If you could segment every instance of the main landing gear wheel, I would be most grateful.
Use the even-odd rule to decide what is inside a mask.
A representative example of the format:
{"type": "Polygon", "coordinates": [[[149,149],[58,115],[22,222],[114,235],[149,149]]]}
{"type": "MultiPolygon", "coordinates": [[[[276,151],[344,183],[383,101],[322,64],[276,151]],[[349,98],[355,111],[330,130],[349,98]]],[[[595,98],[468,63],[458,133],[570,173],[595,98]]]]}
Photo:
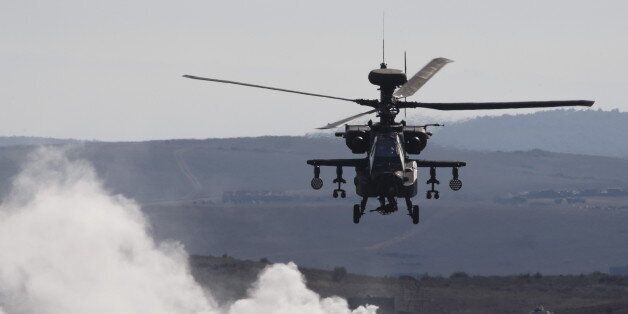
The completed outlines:
{"type": "Polygon", "coordinates": [[[414,205],[412,208],[411,215],[410,215],[412,219],[413,224],[418,224],[419,222],[419,207],[418,205],[414,205]]]}
{"type": "Polygon", "coordinates": [[[362,212],[359,204],[355,204],[353,208],[353,222],[356,224],[358,224],[362,215],[362,212]]]}

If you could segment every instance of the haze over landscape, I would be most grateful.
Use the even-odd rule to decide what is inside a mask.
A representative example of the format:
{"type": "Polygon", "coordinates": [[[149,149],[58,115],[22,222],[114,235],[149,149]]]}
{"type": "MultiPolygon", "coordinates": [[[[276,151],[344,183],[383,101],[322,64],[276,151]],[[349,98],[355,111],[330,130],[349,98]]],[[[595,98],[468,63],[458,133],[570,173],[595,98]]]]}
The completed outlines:
{"type": "MultiPolygon", "coordinates": [[[[291,1],[232,1],[218,5],[204,1],[191,1],[184,4],[166,1],[113,1],[90,3],[74,0],[52,2],[6,1],[0,5],[1,42],[0,67],[6,75],[0,76],[0,134],[105,140],[132,140],[277,135],[301,135],[327,123],[364,110],[356,104],[187,80],[180,75],[193,74],[315,92],[351,98],[377,98],[377,89],[367,81],[368,71],[378,67],[381,60],[382,11],[386,11],[387,61],[390,67],[403,69],[403,50],[408,54],[408,72],[414,73],[434,57],[444,57],[454,60],[416,95],[408,100],[427,101],[513,101],[567,99],[596,99],[596,108],[627,110],[625,84],[628,80],[628,43],[624,40],[628,25],[625,14],[628,4],[622,1],[537,1],[517,3],[494,0],[480,2],[462,1],[381,2],[291,1]]],[[[444,117],[466,117],[503,112],[445,112],[444,117]]],[[[416,110],[422,115],[435,114],[430,110],[416,110]]]]}
{"type": "MultiPolygon", "coordinates": [[[[305,159],[351,156],[341,140],[330,136],[298,137],[274,137],[136,142],[70,142],[69,157],[90,160],[109,190],[137,200],[155,226],[154,231],[159,238],[181,240],[192,254],[230,254],[237,257],[258,259],[264,257],[287,262],[292,260],[311,267],[351,266],[352,271],[379,275],[424,272],[446,274],[459,270],[482,274],[511,274],[523,272],[570,273],[608,271],[609,267],[628,264],[628,252],[623,249],[625,230],[622,218],[626,213],[628,160],[621,134],[628,122],[628,114],[619,112],[557,110],[533,114],[474,119],[445,127],[435,132],[432,144],[420,157],[430,159],[454,159],[468,161],[468,166],[460,169],[464,187],[460,192],[450,192],[445,184],[452,175],[444,169],[438,171],[443,197],[440,201],[425,200],[421,191],[416,199],[423,209],[424,221],[418,227],[409,224],[404,214],[381,217],[371,214],[357,230],[350,221],[350,207],[357,199],[351,189],[347,200],[333,200],[328,189],[334,172],[324,168],[321,174],[327,185],[320,192],[308,187],[313,169],[305,164],[305,159]],[[448,145],[448,127],[456,129],[466,146],[448,145]],[[532,262],[526,259],[525,252],[536,255],[552,251],[550,255],[532,262]],[[484,138],[500,130],[500,137],[486,146],[484,138]],[[531,126],[533,139],[527,140],[520,125],[531,126]],[[582,126],[583,120],[597,126],[596,131],[582,126]],[[605,194],[608,189],[616,189],[620,195],[605,194]],[[520,149],[510,143],[521,140],[520,149]],[[591,224],[591,218],[596,216],[597,224],[591,224]],[[579,250],[579,246],[598,249],[579,250]],[[466,241],[456,240],[456,234],[466,241]],[[603,140],[609,145],[598,145],[603,140]]],[[[35,138],[18,138],[1,139],[0,171],[3,178],[12,178],[18,171],[22,160],[36,146],[18,145],[21,140],[31,144],[35,138]]],[[[6,194],[10,187],[10,180],[1,180],[0,191],[6,194]]],[[[36,139],[59,145],[57,140],[36,139]]],[[[348,171],[346,178],[352,179],[354,171],[348,171]]]]}
{"type": "MultiPolygon", "coordinates": [[[[541,304],[558,313],[623,313],[628,311],[628,78],[627,1],[419,1],[240,1],[218,2],[121,1],[91,2],[63,0],[59,1],[6,1],[0,4],[0,181],[0,313],[217,313],[396,314],[419,313],[526,313],[541,304]],[[388,68],[404,69],[403,52],[407,52],[408,78],[435,57],[448,65],[407,101],[428,102],[477,102],[594,99],[593,108],[445,111],[417,109],[401,110],[396,118],[412,125],[438,123],[426,149],[411,158],[466,161],[467,166],[459,168],[462,190],[451,191],[452,169],[438,168],[440,199],[426,199],[428,168],[419,168],[416,202],[420,205],[420,224],[413,225],[404,208],[387,216],[369,212],[354,225],[351,209],[360,200],[354,189],[354,168],[345,168],[347,198],[332,198],[334,167],[322,167],[323,190],[312,190],[313,169],[305,160],[316,158],[357,158],[333,132],[314,128],[367,110],[354,103],[181,78],[188,74],[357,99],[378,99],[378,87],[368,82],[367,74],[382,62],[382,37],[388,68]]],[[[372,113],[350,122],[359,125],[378,118],[372,113]]],[[[375,209],[377,200],[371,199],[366,209],[375,209]]]]}
{"type": "MultiPolygon", "coordinates": [[[[50,160],[35,170],[45,173],[29,181],[36,185],[58,158],[31,157],[41,144],[61,148],[72,164],[83,160],[92,165],[107,194],[120,195],[135,200],[150,229],[149,233],[157,243],[181,242],[188,254],[222,256],[216,259],[193,257],[193,276],[224,305],[248,298],[246,288],[252,285],[269,260],[278,263],[296,262],[299,266],[329,270],[330,275],[305,268],[308,285],[324,297],[340,295],[353,301],[355,307],[375,300],[350,298],[367,294],[391,297],[397,309],[436,309],[451,296],[440,286],[459,285],[460,298],[447,302],[486,312],[489,304],[501,310],[529,308],[542,299],[558,308],[575,310],[575,305],[559,297],[570,279],[556,287],[556,294],[537,295],[539,290],[555,286],[536,283],[526,289],[509,277],[490,283],[474,283],[487,289],[480,299],[465,294],[471,291],[464,282],[423,281],[416,293],[404,298],[414,285],[400,290],[389,288],[411,283],[347,277],[342,290],[330,270],[343,269],[362,274],[379,276],[420,275],[445,276],[460,271],[475,275],[507,275],[541,273],[552,283],[552,275],[561,275],[602,272],[628,264],[626,221],[628,217],[628,162],[619,130],[626,125],[626,114],[622,112],[556,110],[533,114],[474,119],[450,125],[435,132],[432,144],[420,157],[466,160],[469,166],[460,169],[464,188],[457,192],[449,191],[445,184],[451,175],[448,171],[438,170],[442,194],[440,201],[425,200],[420,192],[416,200],[422,207],[422,221],[418,226],[412,225],[407,216],[399,213],[384,217],[374,214],[367,215],[358,226],[350,221],[350,208],[357,199],[351,189],[346,200],[331,199],[329,186],[334,172],[324,168],[322,175],[326,185],[320,192],[308,187],[312,169],[303,162],[310,157],[351,156],[341,140],[325,134],[305,137],[272,137],[134,142],[90,142],[46,138],[0,137],[0,177],[0,194],[7,214],[25,209],[9,209],[15,198],[28,198],[28,193],[16,196],[16,182],[24,182],[24,169],[29,169],[27,160],[50,160]],[[521,138],[520,124],[531,125],[544,135],[536,141],[521,142],[526,149],[513,149],[509,142],[521,138]],[[489,295],[511,285],[527,291],[528,298],[517,301],[507,294],[495,300],[489,295]],[[449,126],[469,138],[463,150],[448,143],[446,131],[449,126]],[[500,138],[489,146],[479,137],[505,125],[500,138]],[[580,128],[581,120],[600,126],[592,136],[589,128],[580,128]],[[597,145],[593,140],[598,138],[616,142],[608,146],[597,145]],[[438,301],[428,301],[422,293],[436,293],[438,301]],[[239,262],[232,258],[266,261],[261,263],[239,262]],[[562,132],[573,129],[568,138],[562,132]],[[370,284],[357,284],[366,279],[370,284]]],[[[95,224],[105,237],[112,226],[90,219],[96,212],[86,211],[68,199],[68,209],[79,210],[80,215],[61,210],[64,216],[41,220],[43,231],[66,219],[84,217],[83,228],[95,224]]],[[[581,290],[582,310],[588,306],[626,306],[615,302],[610,292],[588,299],[592,295],[581,290]]],[[[2,301],[4,308],[15,309],[17,305],[37,309],[51,300],[40,291],[32,289],[33,296],[44,303],[21,304],[2,301]]],[[[594,276],[582,278],[579,289],[593,289],[602,279],[594,276]]],[[[3,231],[8,235],[28,231],[13,228],[5,213],[3,231]]],[[[50,243],[51,252],[64,246],[57,240],[50,243]]],[[[58,196],[60,202],[75,191],[69,190],[58,196]]],[[[94,246],[89,238],[74,245],[94,246]]],[[[53,210],[44,198],[41,211],[53,210]]],[[[104,290],[117,283],[105,281],[100,284],[104,290]]],[[[79,304],[68,302],[65,307],[81,308],[79,304]]],[[[46,252],[25,252],[27,257],[46,252]]],[[[350,180],[354,174],[349,170],[344,176],[350,180]]],[[[603,289],[617,289],[618,282],[603,289]]],[[[70,184],[76,176],[69,172],[70,184]]],[[[6,250],[11,241],[1,245],[6,250]]]]}

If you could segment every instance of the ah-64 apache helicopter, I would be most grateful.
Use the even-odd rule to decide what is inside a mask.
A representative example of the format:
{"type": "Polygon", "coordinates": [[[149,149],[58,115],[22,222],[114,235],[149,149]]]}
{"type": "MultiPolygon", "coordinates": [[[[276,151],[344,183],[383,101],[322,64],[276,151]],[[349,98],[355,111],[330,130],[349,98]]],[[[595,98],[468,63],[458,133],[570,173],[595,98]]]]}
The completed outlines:
{"type": "Polygon", "coordinates": [[[408,80],[405,73],[401,70],[389,69],[383,59],[379,69],[372,70],[368,76],[370,83],[379,86],[380,99],[352,99],[225,80],[186,75],[184,77],[194,79],[246,86],[352,102],[374,109],[328,124],[318,129],[329,129],[337,127],[359,117],[374,113],[379,117],[379,121],[374,123],[370,121],[365,125],[345,125],[345,131],[334,134],[344,138],[349,149],[355,154],[367,154],[363,157],[352,159],[317,159],[307,160],[307,164],[314,166],[314,177],[311,182],[312,188],[319,190],[324,185],[320,176],[320,166],[336,167],[337,178],[332,181],[338,186],[333,192],[333,197],[346,197],[346,191],[341,188],[346,181],[343,177],[343,167],[354,167],[356,172],[354,180],[357,194],[362,197],[361,202],[353,206],[353,222],[357,224],[365,213],[368,198],[373,197],[378,198],[379,206],[372,211],[386,215],[398,211],[397,198],[404,198],[408,213],[415,225],[419,222],[419,206],[413,204],[411,199],[417,194],[418,168],[429,168],[429,178],[426,183],[432,187],[425,193],[428,199],[439,199],[439,192],[434,188],[439,182],[436,177],[436,168],[451,168],[453,177],[449,183],[450,188],[456,192],[463,186],[458,176],[460,167],[464,167],[467,163],[460,161],[421,160],[410,156],[419,154],[425,147],[431,135],[427,128],[438,124],[414,126],[407,125],[405,121],[394,121],[401,108],[425,108],[439,110],[475,110],[577,106],[592,106],[594,102],[585,100],[508,102],[454,103],[431,103],[408,101],[404,100],[415,93],[444,66],[452,61],[445,58],[435,58],[408,80]]]}

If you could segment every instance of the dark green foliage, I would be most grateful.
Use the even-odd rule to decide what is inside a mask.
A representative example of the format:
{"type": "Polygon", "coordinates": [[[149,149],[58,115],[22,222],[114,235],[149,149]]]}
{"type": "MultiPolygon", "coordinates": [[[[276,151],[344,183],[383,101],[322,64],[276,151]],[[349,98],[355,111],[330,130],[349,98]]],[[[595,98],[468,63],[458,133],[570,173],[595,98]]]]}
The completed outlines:
{"type": "Polygon", "coordinates": [[[332,281],[337,282],[342,281],[347,275],[347,271],[345,267],[336,267],[333,269],[332,276],[332,281]]]}
{"type": "Polygon", "coordinates": [[[458,279],[465,278],[469,278],[469,275],[465,272],[461,271],[457,271],[457,272],[452,273],[449,278],[452,279],[458,279]]]}

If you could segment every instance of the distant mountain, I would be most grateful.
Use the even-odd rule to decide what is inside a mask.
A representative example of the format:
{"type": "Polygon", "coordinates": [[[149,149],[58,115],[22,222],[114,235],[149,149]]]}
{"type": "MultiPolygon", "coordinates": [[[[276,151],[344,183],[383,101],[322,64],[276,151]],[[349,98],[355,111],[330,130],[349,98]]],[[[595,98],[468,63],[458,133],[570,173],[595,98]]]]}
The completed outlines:
{"type": "Polygon", "coordinates": [[[628,112],[593,110],[554,110],[538,112],[532,114],[506,115],[492,117],[486,116],[449,124],[442,128],[434,128],[433,142],[443,146],[484,151],[522,151],[536,149],[556,152],[623,157],[628,157],[628,112]]]}
{"type": "Polygon", "coordinates": [[[61,139],[41,137],[21,136],[0,136],[0,147],[9,146],[32,145],[55,145],[62,144],[77,143],[77,140],[67,139],[61,139]]]}
{"type": "MultiPolygon", "coordinates": [[[[469,164],[459,171],[464,185],[461,191],[451,192],[447,184],[451,176],[450,170],[439,169],[441,200],[425,200],[426,168],[420,172],[419,195],[414,199],[421,207],[422,223],[413,226],[402,208],[400,212],[387,216],[371,213],[357,226],[351,222],[351,207],[358,200],[352,185],[354,170],[346,169],[347,199],[331,199],[335,169],[325,167],[320,174],[326,185],[319,192],[309,188],[313,170],[304,162],[310,158],[334,158],[353,157],[341,139],[330,137],[258,137],[202,140],[174,140],[118,143],[90,142],[69,146],[68,152],[71,158],[87,159],[93,164],[108,190],[133,198],[140,202],[153,227],[152,231],[157,239],[179,239],[192,254],[223,254],[254,259],[266,257],[274,261],[296,261],[299,265],[317,267],[345,266],[356,272],[375,274],[417,273],[422,272],[447,274],[460,270],[481,274],[509,274],[525,272],[574,273],[607,270],[609,266],[624,265],[628,262],[626,222],[628,218],[628,197],[622,195],[628,188],[628,159],[622,158],[555,153],[539,150],[508,152],[484,152],[429,146],[420,158],[464,160],[469,164]]],[[[5,194],[21,163],[34,146],[0,146],[0,198],[5,194]]],[[[372,198],[368,205],[370,209],[376,207],[372,198]]]]}
{"type": "MultiPolygon", "coordinates": [[[[74,148],[67,151],[73,156],[91,161],[110,190],[132,197],[142,202],[188,199],[196,197],[220,198],[224,191],[252,190],[289,191],[319,196],[327,194],[310,190],[309,183],[313,171],[311,166],[306,165],[305,160],[313,158],[355,158],[346,147],[342,139],[325,137],[315,138],[282,136],[270,137],[195,140],[176,140],[137,142],[90,142],[69,146],[74,148]]],[[[490,200],[503,194],[546,189],[598,189],[618,187],[628,187],[628,160],[607,157],[552,153],[538,150],[513,152],[478,152],[447,148],[431,145],[419,157],[424,158],[468,161],[468,166],[461,169],[460,174],[465,186],[461,191],[451,194],[455,197],[470,197],[490,200]]],[[[34,146],[0,146],[0,192],[6,191],[11,176],[17,172],[19,164],[34,146]]],[[[328,167],[321,170],[327,189],[336,171],[328,167]]],[[[450,170],[437,170],[444,190],[451,175],[450,170]]],[[[355,175],[352,169],[346,169],[345,176],[350,179],[355,175]]]]}

